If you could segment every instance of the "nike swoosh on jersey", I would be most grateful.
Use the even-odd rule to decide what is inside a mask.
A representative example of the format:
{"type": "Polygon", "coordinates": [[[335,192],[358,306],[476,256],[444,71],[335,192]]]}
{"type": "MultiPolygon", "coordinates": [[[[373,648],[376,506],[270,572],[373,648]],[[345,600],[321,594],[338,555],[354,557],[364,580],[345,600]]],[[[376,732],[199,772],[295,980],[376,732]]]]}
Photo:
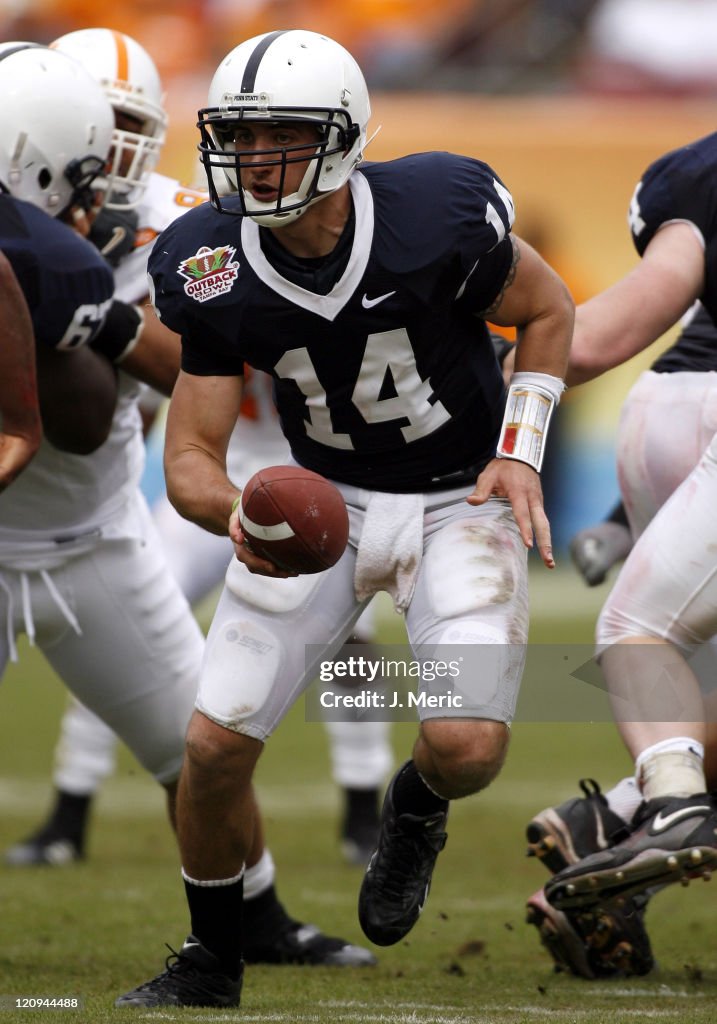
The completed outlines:
{"type": "Polygon", "coordinates": [[[385,294],[371,299],[365,293],[362,298],[362,306],[367,309],[371,308],[392,296],[396,294],[395,290],[385,294]]]}
{"type": "Polygon", "coordinates": [[[662,810],[658,811],[650,826],[650,832],[661,832],[680,821],[703,811],[708,813],[712,811],[711,805],[697,805],[679,809],[663,817],[662,810]]]}
{"type": "Polygon", "coordinates": [[[107,256],[123,241],[127,233],[125,228],[121,226],[114,226],[111,237],[101,250],[102,255],[107,256]]]}

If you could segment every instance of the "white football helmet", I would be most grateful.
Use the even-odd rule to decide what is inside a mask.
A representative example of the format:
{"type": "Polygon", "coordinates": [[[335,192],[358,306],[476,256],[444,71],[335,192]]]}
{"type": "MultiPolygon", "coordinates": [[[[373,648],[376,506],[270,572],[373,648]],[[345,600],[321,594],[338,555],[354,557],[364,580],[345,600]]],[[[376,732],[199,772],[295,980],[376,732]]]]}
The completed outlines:
{"type": "Polygon", "coordinates": [[[89,209],[93,202],[92,189],[107,183],[102,178],[111,144],[114,120],[112,110],[102,89],[83,67],[66,55],[31,42],[5,42],[0,45],[0,188],[16,197],[30,202],[56,217],[75,204],[89,209]]]}
{"type": "Polygon", "coordinates": [[[297,218],[311,205],[342,186],[362,158],[370,112],[369,97],[364,77],[356,61],[343,47],[328,37],[304,30],[274,31],[246,40],[227,55],[218,68],[209,87],[208,106],[200,111],[198,124],[202,140],[198,147],[208,180],[211,202],[221,212],[247,215],[264,226],[279,227],[297,218]],[[288,163],[306,160],[306,146],[269,149],[260,153],[238,149],[234,139],[234,131],[246,122],[316,124],[320,141],[297,191],[268,204],[256,199],[239,185],[241,169],[250,157],[254,166],[281,166],[284,175],[288,163]],[[239,197],[239,204],[226,202],[226,188],[239,197]],[[214,179],[215,171],[222,171],[224,181],[214,179]],[[259,155],[267,158],[259,164],[259,155]]]}
{"type": "Polygon", "coordinates": [[[134,131],[116,126],[113,138],[113,157],[109,173],[112,184],[112,192],[120,197],[119,202],[114,202],[111,194],[106,201],[105,208],[128,210],[137,206],[157,165],[166,135],[168,118],[163,105],[164,99],[159,73],[151,57],[137,41],[123,33],[106,28],[88,28],[67,33],[54,41],[51,47],[69,55],[81,63],[102,86],[116,114],[123,114],[139,121],[138,129],[134,131]]]}

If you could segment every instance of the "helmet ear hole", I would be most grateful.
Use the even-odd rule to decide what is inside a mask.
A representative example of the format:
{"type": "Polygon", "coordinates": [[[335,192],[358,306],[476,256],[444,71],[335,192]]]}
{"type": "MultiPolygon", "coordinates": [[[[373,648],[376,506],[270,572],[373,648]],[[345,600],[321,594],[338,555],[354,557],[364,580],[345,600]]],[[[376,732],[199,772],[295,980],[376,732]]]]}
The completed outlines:
{"type": "Polygon", "coordinates": [[[101,87],[82,66],[68,55],[44,46],[22,46],[0,43],[0,93],[4,100],[2,115],[3,130],[0,134],[0,180],[14,197],[33,204],[53,216],[58,216],[75,202],[75,188],[65,172],[72,162],[86,165],[89,159],[94,178],[104,166],[111,143],[114,120],[111,107],[101,87]]]}

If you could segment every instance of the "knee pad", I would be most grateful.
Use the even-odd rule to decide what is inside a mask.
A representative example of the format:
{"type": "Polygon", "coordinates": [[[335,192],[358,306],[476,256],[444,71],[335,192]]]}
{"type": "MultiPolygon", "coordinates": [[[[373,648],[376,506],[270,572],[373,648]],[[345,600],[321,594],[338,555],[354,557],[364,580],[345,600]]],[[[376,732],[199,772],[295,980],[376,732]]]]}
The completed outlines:
{"type": "Polygon", "coordinates": [[[279,640],[271,631],[255,621],[238,619],[224,622],[210,632],[196,705],[199,710],[212,720],[229,728],[257,713],[265,704],[271,692],[280,668],[283,652],[279,640]]]}

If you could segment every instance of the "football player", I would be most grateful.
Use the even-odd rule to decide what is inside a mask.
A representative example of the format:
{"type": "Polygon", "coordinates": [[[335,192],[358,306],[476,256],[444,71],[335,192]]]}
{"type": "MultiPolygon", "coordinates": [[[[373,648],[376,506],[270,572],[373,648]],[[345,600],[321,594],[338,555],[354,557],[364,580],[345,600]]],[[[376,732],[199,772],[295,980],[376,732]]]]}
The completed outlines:
{"type": "MultiPolygon", "coordinates": [[[[674,491],[692,472],[710,441],[717,418],[717,391],[714,374],[717,369],[717,328],[703,305],[695,304],[676,342],[643,373],[625,400],[618,437],[618,463],[621,492],[624,499],[607,521],[579,532],[571,543],[572,555],[589,586],[601,581],[615,562],[627,556],[633,544],[674,491]]],[[[548,904],[541,889],[528,901],[528,920],[538,928],[541,940],[558,965],[577,975],[591,978],[647,973],[654,964],[643,920],[650,892],[619,905],[611,901],[577,911],[559,911],[548,904]]],[[[631,821],[642,803],[642,792],[635,775],[621,780],[603,795],[593,778],[580,781],[584,795],[538,813],[527,826],[529,852],[538,856],[553,874],[627,835],[631,821]]],[[[717,791],[717,730],[708,720],[705,750],[705,773],[708,790],[717,791]]],[[[706,698],[713,687],[710,675],[705,673],[702,682],[706,698]]]]}
{"type": "Polygon", "coordinates": [[[192,933],[165,972],[116,1000],[118,1006],[239,1005],[242,980],[241,933],[224,925],[241,914],[243,873],[251,838],[245,826],[253,769],[264,743],[312,678],[320,660],[337,652],[372,594],[385,589],[405,616],[409,638],[422,666],[442,644],[455,644],[470,666],[458,685],[428,702],[427,667],[419,686],[421,726],[412,757],[394,776],[384,801],[380,837],[361,886],[360,919],[367,937],[381,945],[396,943],[413,927],[425,901],[436,857],[445,843],[449,800],[479,791],[497,775],[505,756],[527,639],[527,550],[535,538],[544,564],[554,565],[539,476],[549,416],[560,398],[572,328],[573,303],[563,282],[532,249],[512,234],[513,197],[491,168],[476,159],[433,152],[361,167],[371,109],[361,69],[343,47],[321,34],[294,30],[268,33],[240,44],[221,62],[209,89],[209,105],[200,112],[201,152],[212,202],[189,212],[163,232],[148,262],[156,307],[164,323],[183,336],[182,368],[170,404],[164,453],[168,496],[183,515],[234,542],[235,552],[211,627],[195,712],[190,723],[178,805],[178,831],[192,933]],[[295,461],[336,481],[348,504],[352,526],[349,548],[335,567],[317,576],[291,576],[247,550],[238,523],[239,490],[225,472],[225,449],[240,407],[245,363],[272,375],[280,421],[295,461]],[[507,394],[484,320],[519,327],[517,367],[507,394]]]}
{"type": "MultiPolygon", "coordinates": [[[[710,640],[717,633],[714,502],[717,495],[717,442],[711,374],[698,371],[715,367],[712,337],[693,352],[692,372],[681,372],[685,362],[677,355],[673,374],[644,374],[632,389],[621,425],[620,478],[628,514],[641,532],[601,613],[597,629],[598,657],[612,697],[617,726],[633,759],[641,803],[629,824],[629,833],[606,838],[595,853],[585,849],[545,885],[545,898],[558,910],[589,914],[608,902],[639,900],[657,887],[709,874],[717,862],[716,811],[708,790],[715,785],[713,762],[705,763],[705,747],[714,749],[714,714],[700,687],[700,679],[714,679],[710,640]],[[667,457],[662,442],[666,423],[671,435],[667,457]],[[635,441],[648,428],[644,443],[635,441]]],[[[711,135],[662,156],[647,169],[633,196],[629,223],[641,261],[626,277],[578,309],[571,380],[578,383],[622,362],[661,336],[699,299],[714,324],[717,310],[713,268],[717,225],[714,200],[717,135],[711,135]]]]}
{"type": "MultiPolygon", "coordinates": [[[[89,235],[114,268],[117,297],[140,307],[145,304],[147,256],[159,232],[177,216],[206,199],[207,195],[154,172],[166,136],[167,120],[159,75],[152,59],[136,40],[110,29],[94,28],[70,32],[51,45],[79,61],[102,84],[115,113],[114,143],[110,168],[113,190],[89,235]]],[[[6,862],[16,866],[64,864],[82,857],[92,796],[114,765],[115,738],[99,719],[73,700],[64,718],[56,756],[56,798],[48,819],[33,834],[6,852],[6,862]]],[[[326,722],[330,737],[333,773],[344,794],[345,809],[341,825],[342,847],[348,862],[364,864],[372,850],[378,823],[378,795],[392,763],[387,722],[326,722]]],[[[202,530],[179,516],[164,497],[153,510],[171,566],[192,606],[221,582],[232,554],[231,542],[202,530]]],[[[264,374],[256,374],[228,449],[231,478],[247,480],[256,468],[282,462],[288,453],[264,374]]],[[[149,317],[134,352],[125,355],[124,370],[170,393],[179,365],[179,338],[149,317]]],[[[375,628],[370,608],[358,623],[354,638],[368,644],[375,628]]],[[[306,943],[316,953],[317,941],[313,938],[306,943]]]]}
{"type": "MultiPolygon", "coordinates": [[[[111,109],[93,81],[84,96],[88,75],[65,58],[56,58],[43,47],[21,41],[0,44],[0,84],[5,106],[3,129],[5,138],[0,154],[0,300],[2,304],[4,337],[0,394],[4,433],[0,434],[0,489],[10,483],[39,447],[42,430],[56,447],[69,451],[91,450],[106,438],[116,397],[115,373],[85,344],[97,339],[111,300],[111,276],[96,251],[63,222],[86,221],[86,211],[98,202],[111,133],[111,109]],[[77,118],[68,130],[41,112],[56,86],[72,102],[78,97],[77,118]],[[43,129],[32,138],[27,126],[39,118],[43,129]],[[88,416],[87,424],[73,415],[78,407],[88,416]],[[43,237],[42,247],[31,244],[30,237],[43,237]],[[76,287],[74,276],[82,276],[83,288],[76,287]]],[[[6,498],[4,508],[15,502],[6,498]]]]}
{"type": "MultiPolygon", "coordinates": [[[[87,578],[81,612],[75,608],[82,636],[69,636],[64,656],[82,678],[82,686],[71,687],[82,701],[65,732],[59,801],[49,825],[15,849],[10,859],[23,864],[48,852],[50,859],[68,857],[68,840],[81,836],[89,800],[82,793],[87,779],[101,778],[112,759],[114,732],[123,737],[145,765],[155,767],[155,775],[172,790],[186,725],[192,673],[196,689],[204,640],[170,572],[159,535],[147,518],[147,505],[137,489],[144,458],[136,376],[171,391],[179,363],[178,339],[152,317],[146,318],[130,352],[108,340],[103,350],[120,368],[121,389],[128,399],[121,418],[117,416],[109,442],[103,447],[103,463],[79,463],[55,475],[75,516],[81,507],[96,570],[112,581],[113,596],[98,593],[99,583],[87,578]],[[102,686],[85,701],[98,650],[115,651],[111,666],[103,666],[102,686]],[[138,662],[133,666],[122,660],[121,650],[138,662]],[[133,683],[122,688],[118,678],[131,677],[133,683]],[[91,480],[91,494],[103,496],[103,504],[87,495],[91,480]],[[71,836],[58,833],[63,821],[71,836]],[[181,690],[174,703],[175,680],[181,690]],[[91,479],[102,469],[102,480],[91,479]]],[[[125,212],[136,211],[139,229],[135,246],[116,261],[113,308],[134,310],[146,300],[146,260],[160,229],[207,196],[154,172],[166,126],[159,77],[150,56],[134,39],[105,28],[80,30],[56,40],[51,51],[80,64],[93,78],[93,85],[106,94],[119,126],[113,130],[109,171],[112,188],[105,205],[123,215],[112,224],[130,225],[125,212]]],[[[376,963],[371,952],[291,918],[275,894],[273,861],[258,823],[247,869],[246,913],[251,929],[244,955],[253,962],[326,964],[351,967],[376,963]]],[[[58,654],[56,645],[51,660],[64,679],[58,654]]]]}

